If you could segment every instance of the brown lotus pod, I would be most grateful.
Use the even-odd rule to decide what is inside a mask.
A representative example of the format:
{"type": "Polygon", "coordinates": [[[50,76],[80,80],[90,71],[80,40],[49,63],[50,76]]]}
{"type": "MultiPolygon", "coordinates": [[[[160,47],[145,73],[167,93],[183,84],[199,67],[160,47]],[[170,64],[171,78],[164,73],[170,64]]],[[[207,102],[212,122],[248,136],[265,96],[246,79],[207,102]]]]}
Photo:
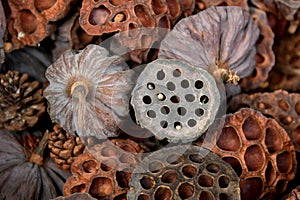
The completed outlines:
{"type": "Polygon", "coordinates": [[[280,193],[284,192],[287,186],[288,182],[294,178],[296,171],[296,159],[295,150],[293,144],[285,130],[273,119],[265,117],[258,111],[248,108],[244,108],[233,114],[228,114],[225,119],[224,128],[220,134],[215,133],[212,139],[212,144],[204,143],[204,147],[208,146],[225,161],[229,163],[234,169],[240,179],[241,197],[243,200],[264,199],[269,199],[280,193]]]}
{"type": "Polygon", "coordinates": [[[129,179],[134,168],[140,159],[140,157],[137,153],[141,153],[142,149],[135,142],[128,140],[113,139],[113,140],[94,145],[90,150],[92,151],[87,150],[82,154],[76,158],[72,165],[71,169],[73,176],[66,181],[64,188],[64,195],[67,196],[77,192],[85,192],[98,199],[107,199],[118,200],[126,197],[126,194],[129,188],[129,179]]]}
{"type": "Polygon", "coordinates": [[[284,200],[296,200],[300,199],[300,186],[297,186],[296,188],[291,191],[288,195],[281,199],[284,200]]]}
{"type": "Polygon", "coordinates": [[[142,127],[149,130],[159,139],[167,138],[169,141],[176,142],[179,140],[186,142],[194,140],[204,133],[213,122],[219,108],[220,102],[220,95],[214,78],[206,71],[200,68],[196,68],[184,62],[172,60],[159,59],[148,64],[138,78],[136,85],[132,92],[131,104],[134,110],[137,123],[142,127]]]}
{"type": "Polygon", "coordinates": [[[127,195],[128,200],[135,200],[146,199],[160,200],[162,199],[167,200],[196,199],[204,200],[225,199],[230,199],[235,200],[240,199],[239,179],[230,165],[225,162],[215,154],[206,149],[194,146],[184,145],[180,145],[161,149],[151,154],[142,161],[134,170],[130,180],[130,189],[127,195]]]}
{"type": "Polygon", "coordinates": [[[281,89],[289,91],[296,92],[300,91],[300,76],[296,74],[290,75],[285,74],[281,72],[276,69],[275,69],[270,72],[269,79],[265,83],[265,87],[273,91],[276,90],[281,89]]]}
{"type": "Polygon", "coordinates": [[[238,6],[243,8],[247,10],[249,10],[249,6],[248,5],[247,0],[196,0],[195,4],[197,9],[200,11],[201,11],[207,8],[215,6],[238,6]]]}
{"type": "Polygon", "coordinates": [[[45,98],[49,101],[50,109],[49,113],[52,120],[60,125],[68,132],[73,135],[76,130],[79,137],[94,136],[102,139],[111,136],[118,135],[119,129],[118,124],[122,116],[129,114],[129,94],[132,89],[133,85],[132,81],[133,77],[133,71],[129,70],[125,62],[121,57],[115,56],[110,56],[106,49],[97,45],[89,45],[85,48],[77,53],[71,50],[67,51],[48,68],[45,75],[49,82],[49,86],[45,89],[44,94],[45,98]]]}
{"type": "Polygon", "coordinates": [[[8,130],[17,131],[25,130],[27,127],[31,127],[35,125],[40,117],[46,110],[44,98],[42,94],[42,88],[40,84],[36,81],[30,81],[28,74],[21,74],[17,71],[9,71],[5,74],[0,74],[0,128],[8,130]]]}
{"type": "Polygon", "coordinates": [[[271,93],[256,93],[251,95],[243,94],[233,97],[228,106],[229,110],[234,112],[241,108],[246,106],[259,111],[265,115],[270,116],[276,120],[286,130],[294,144],[296,151],[300,152],[300,94],[294,93],[289,93],[283,90],[278,90],[271,93]]]}
{"type": "Polygon", "coordinates": [[[39,0],[28,0],[24,1],[16,0],[8,1],[9,7],[11,11],[11,14],[8,19],[8,31],[11,36],[11,40],[13,46],[12,49],[17,49],[26,45],[35,46],[42,40],[49,35],[55,30],[55,25],[50,22],[54,22],[65,17],[75,0],[51,0],[47,1],[39,0]]]}
{"type": "Polygon", "coordinates": [[[75,193],[67,197],[62,197],[64,196],[57,197],[54,199],[51,200],[98,200],[94,198],[89,194],[87,193],[75,193]]]}
{"type": "Polygon", "coordinates": [[[297,34],[288,35],[284,38],[283,38],[279,41],[278,42],[274,48],[275,54],[277,55],[276,58],[276,64],[275,66],[276,70],[288,75],[295,75],[299,76],[300,74],[300,32],[295,33],[297,34]]]}
{"type": "Polygon", "coordinates": [[[50,150],[50,156],[55,162],[57,167],[69,172],[70,170],[71,165],[76,157],[83,153],[85,147],[79,137],[73,136],[71,135],[58,125],[53,126],[53,132],[50,132],[49,135],[48,147],[50,150]]]}
{"type": "Polygon", "coordinates": [[[244,91],[248,91],[256,88],[260,86],[263,82],[267,80],[270,71],[273,67],[275,63],[275,56],[273,50],[274,34],[269,26],[266,14],[264,11],[251,7],[250,12],[255,24],[257,24],[260,31],[259,35],[260,34],[255,46],[257,51],[256,56],[256,63],[255,68],[250,76],[247,77],[242,80],[241,85],[244,91]]]}

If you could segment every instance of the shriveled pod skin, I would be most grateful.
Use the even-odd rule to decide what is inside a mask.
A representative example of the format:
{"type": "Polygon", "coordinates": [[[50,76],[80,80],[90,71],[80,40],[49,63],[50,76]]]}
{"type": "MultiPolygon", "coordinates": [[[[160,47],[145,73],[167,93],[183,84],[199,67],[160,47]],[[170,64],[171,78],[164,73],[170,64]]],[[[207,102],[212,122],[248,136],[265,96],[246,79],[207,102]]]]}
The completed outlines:
{"type": "Polygon", "coordinates": [[[197,14],[181,20],[167,36],[162,42],[159,52],[159,58],[165,58],[182,60],[187,62],[194,66],[202,68],[206,70],[216,77],[220,75],[225,82],[229,84],[231,83],[238,84],[239,79],[249,76],[255,67],[255,60],[254,58],[256,53],[255,44],[259,34],[259,30],[248,12],[239,7],[211,7],[197,14]]]}
{"type": "Polygon", "coordinates": [[[243,94],[233,97],[228,106],[228,110],[234,112],[241,108],[246,106],[259,111],[267,116],[271,116],[286,130],[294,144],[296,151],[300,152],[300,94],[296,93],[289,93],[283,90],[277,90],[273,92],[260,93],[250,94],[252,95],[243,94]]]}
{"type": "Polygon", "coordinates": [[[247,0],[196,0],[195,5],[196,8],[194,9],[201,11],[210,7],[215,6],[225,6],[223,5],[230,6],[238,6],[244,8],[245,10],[249,10],[249,6],[248,5],[247,0]]]}
{"type": "Polygon", "coordinates": [[[194,199],[207,200],[222,199],[235,200],[239,200],[240,198],[239,180],[236,174],[229,164],[225,162],[215,154],[206,149],[195,146],[181,145],[161,149],[151,154],[142,161],[134,170],[130,180],[130,189],[127,194],[128,200],[153,199],[157,200],[161,199],[168,200],[194,199]]]}
{"type": "Polygon", "coordinates": [[[250,108],[244,108],[232,114],[228,114],[225,119],[224,128],[220,134],[216,133],[212,138],[211,147],[208,142],[203,144],[204,147],[208,146],[225,161],[229,163],[233,167],[240,179],[241,198],[244,200],[261,199],[274,199],[275,195],[285,192],[288,182],[294,178],[296,173],[296,158],[295,149],[286,131],[280,126],[276,120],[270,118],[266,118],[263,114],[250,108]]]}
{"type": "Polygon", "coordinates": [[[113,136],[118,134],[118,122],[121,117],[127,115],[129,111],[129,94],[132,89],[133,72],[129,70],[123,59],[117,56],[110,56],[107,50],[97,45],[89,45],[85,48],[77,53],[71,50],[66,52],[47,69],[45,75],[49,82],[49,86],[44,91],[44,95],[48,101],[50,108],[49,113],[53,121],[58,123],[68,132],[73,135],[76,130],[79,137],[90,136],[94,136],[100,138],[105,138],[108,136],[113,136]]]}

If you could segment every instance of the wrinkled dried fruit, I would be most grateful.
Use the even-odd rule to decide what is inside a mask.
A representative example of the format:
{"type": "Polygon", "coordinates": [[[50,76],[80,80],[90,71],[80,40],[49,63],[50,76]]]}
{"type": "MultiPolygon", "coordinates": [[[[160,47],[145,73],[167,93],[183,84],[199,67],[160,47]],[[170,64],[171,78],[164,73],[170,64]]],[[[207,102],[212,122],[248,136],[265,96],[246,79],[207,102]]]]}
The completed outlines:
{"type": "Polygon", "coordinates": [[[42,88],[40,84],[36,81],[30,81],[28,74],[21,74],[17,71],[9,71],[5,74],[0,74],[0,128],[8,130],[17,131],[25,130],[27,127],[31,127],[35,125],[40,117],[46,110],[44,98],[42,94],[42,88]]]}
{"type": "Polygon", "coordinates": [[[243,94],[233,97],[228,106],[228,109],[233,112],[243,107],[249,107],[253,109],[257,110],[263,113],[264,115],[273,117],[282,127],[284,127],[294,144],[296,151],[300,152],[300,94],[294,93],[289,93],[286,91],[278,90],[271,93],[256,93],[251,95],[243,94]]]}
{"type": "Polygon", "coordinates": [[[143,152],[141,148],[138,144],[130,140],[113,139],[113,140],[97,144],[75,159],[71,169],[73,176],[66,181],[64,188],[64,195],[67,196],[77,192],[86,192],[98,199],[105,199],[118,200],[126,197],[126,194],[129,188],[129,179],[134,168],[140,160],[140,155],[138,154],[143,152]]]}
{"type": "Polygon", "coordinates": [[[135,169],[130,180],[130,189],[127,195],[128,200],[152,199],[156,200],[191,199],[199,199],[201,200],[208,199],[212,200],[217,199],[240,199],[239,179],[233,169],[216,155],[206,149],[194,146],[180,145],[161,149],[153,153],[144,159],[135,169]]]}
{"type": "Polygon", "coordinates": [[[132,71],[127,70],[128,68],[126,64],[122,58],[115,56],[110,56],[107,50],[97,45],[90,45],[77,53],[70,50],[66,52],[55,62],[48,68],[45,75],[50,84],[44,91],[44,95],[50,103],[50,109],[49,113],[53,121],[61,125],[67,131],[72,135],[76,131],[81,138],[87,136],[94,136],[100,138],[117,135],[118,128],[117,124],[120,117],[125,116],[129,111],[129,104],[128,95],[132,88],[132,71]]]}
{"type": "Polygon", "coordinates": [[[215,76],[221,75],[221,78],[227,83],[238,84],[239,79],[249,76],[255,67],[255,61],[254,57],[256,53],[254,46],[259,34],[259,30],[248,12],[239,7],[211,7],[193,16],[181,20],[167,36],[162,42],[159,54],[159,58],[168,58],[186,61],[194,66],[205,69],[215,76]]]}
{"type": "Polygon", "coordinates": [[[212,151],[219,155],[222,159],[230,164],[234,169],[240,179],[241,196],[243,200],[264,199],[268,199],[267,197],[284,192],[287,186],[287,183],[294,178],[296,171],[296,159],[295,150],[291,140],[285,130],[273,119],[266,118],[259,112],[249,108],[244,108],[239,111],[226,116],[224,128],[220,134],[216,133],[212,138],[212,151]]]}
{"type": "Polygon", "coordinates": [[[147,65],[139,77],[136,85],[132,93],[131,104],[135,112],[136,120],[141,126],[149,130],[159,139],[166,138],[171,141],[176,141],[181,140],[185,142],[194,140],[204,133],[214,120],[220,104],[220,95],[215,81],[211,75],[203,69],[194,67],[186,63],[180,61],[159,59],[147,65]]]}

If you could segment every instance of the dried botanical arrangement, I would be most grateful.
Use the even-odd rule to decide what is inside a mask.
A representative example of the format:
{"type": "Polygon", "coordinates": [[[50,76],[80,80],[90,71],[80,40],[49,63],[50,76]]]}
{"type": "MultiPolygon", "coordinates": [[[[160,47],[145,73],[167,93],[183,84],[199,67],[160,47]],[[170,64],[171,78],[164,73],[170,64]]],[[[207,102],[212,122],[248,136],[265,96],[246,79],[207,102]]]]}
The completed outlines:
{"type": "Polygon", "coordinates": [[[249,9],[248,3],[247,0],[196,0],[196,2],[195,6],[196,6],[195,10],[198,11],[198,10],[201,11],[206,9],[210,7],[217,6],[238,6],[243,8],[247,10],[249,9]]]}

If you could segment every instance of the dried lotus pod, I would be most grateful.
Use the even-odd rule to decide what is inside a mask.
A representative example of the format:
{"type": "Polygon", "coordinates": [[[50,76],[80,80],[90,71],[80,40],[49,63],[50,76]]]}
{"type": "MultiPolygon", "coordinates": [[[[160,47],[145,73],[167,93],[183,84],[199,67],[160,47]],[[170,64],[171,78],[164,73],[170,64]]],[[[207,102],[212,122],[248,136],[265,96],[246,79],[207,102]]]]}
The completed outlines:
{"type": "Polygon", "coordinates": [[[213,122],[219,108],[220,102],[220,95],[215,81],[211,75],[203,69],[194,67],[186,63],[180,61],[159,59],[148,64],[138,78],[137,83],[132,93],[131,104],[134,110],[136,119],[140,126],[149,130],[159,139],[167,138],[170,141],[175,142],[179,140],[186,142],[194,140],[203,134],[213,122]]]}
{"type": "Polygon", "coordinates": [[[297,186],[296,188],[291,191],[293,192],[291,192],[286,196],[283,198],[281,199],[284,200],[296,200],[300,199],[300,186],[297,186]]]}
{"type": "Polygon", "coordinates": [[[70,50],[66,52],[48,68],[45,75],[49,82],[49,86],[45,89],[44,94],[45,98],[49,101],[50,109],[49,113],[52,120],[60,125],[68,132],[73,135],[75,131],[81,138],[87,136],[94,136],[100,139],[109,136],[113,136],[118,134],[118,124],[119,118],[128,114],[129,110],[129,104],[128,95],[132,88],[132,80],[133,72],[128,70],[127,66],[123,59],[117,56],[110,56],[107,50],[97,45],[90,45],[77,53],[70,50]]]}
{"type": "Polygon", "coordinates": [[[278,90],[273,92],[267,93],[257,93],[249,95],[243,94],[233,97],[228,106],[229,110],[234,112],[241,108],[246,106],[259,111],[265,115],[273,117],[282,127],[286,130],[294,144],[296,151],[300,152],[300,94],[294,93],[289,93],[283,90],[278,90]]]}
{"type": "Polygon", "coordinates": [[[290,75],[285,74],[281,72],[276,69],[275,69],[270,72],[269,78],[265,83],[267,88],[272,91],[280,89],[296,92],[300,91],[300,76],[296,74],[290,75]]]}
{"type": "Polygon", "coordinates": [[[196,0],[195,4],[197,9],[201,11],[210,7],[217,6],[238,6],[243,8],[247,10],[249,9],[248,5],[247,0],[196,0]]]}
{"type": "Polygon", "coordinates": [[[234,169],[240,179],[241,198],[245,200],[262,199],[268,199],[277,194],[284,192],[289,181],[295,177],[296,169],[296,159],[295,150],[293,144],[285,130],[273,119],[265,117],[258,111],[248,108],[244,108],[236,112],[226,116],[224,127],[220,135],[216,132],[212,138],[212,144],[206,143],[203,144],[204,147],[211,147],[212,151],[219,155],[222,159],[230,164],[234,169]]]}
{"type": "Polygon", "coordinates": [[[153,199],[158,200],[162,199],[166,200],[197,199],[212,199],[230,199],[235,200],[240,199],[239,179],[232,168],[215,154],[206,149],[194,146],[181,145],[161,149],[151,154],[142,161],[135,169],[130,180],[130,189],[127,195],[128,200],[153,199]]]}
{"type": "Polygon", "coordinates": [[[264,11],[251,7],[250,12],[255,24],[257,24],[259,31],[259,37],[255,44],[257,52],[256,55],[256,63],[255,68],[250,76],[247,77],[242,80],[241,85],[244,91],[248,91],[259,87],[262,83],[268,79],[268,76],[275,63],[275,56],[273,50],[274,34],[269,26],[266,14],[264,11]]]}
{"type": "Polygon", "coordinates": [[[167,36],[162,42],[159,52],[159,58],[166,58],[182,60],[187,62],[194,66],[205,69],[215,76],[221,75],[222,79],[228,84],[230,83],[237,84],[240,79],[249,76],[255,67],[255,61],[254,57],[256,53],[254,46],[259,34],[259,30],[248,12],[239,7],[211,7],[197,14],[181,20],[167,36]]]}
{"type": "Polygon", "coordinates": [[[97,199],[92,197],[92,196],[87,193],[75,193],[67,197],[62,197],[64,196],[57,197],[54,199],[51,200],[97,200],[97,199]]]}
{"type": "Polygon", "coordinates": [[[11,14],[8,19],[8,31],[12,38],[12,49],[17,49],[26,45],[30,45],[33,46],[38,44],[42,40],[49,35],[55,30],[55,24],[51,23],[63,18],[67,14],[75,0],[52,0],[48,1],[38,0],[27,0],[25,1],[15,0],[13,1],[8,1],[9,7],[11,10],[11,14]]]}
{"type": "Polygon", "coordinates": [[[73,175],[66,182],[64,188],[64,195],[67,196],[77,192],[85,192],[98,199],[109,199],[116,200],[125,198],[129,187],[128,185],[130,176],[135,166],[136,166],[140,159],[139,155],[134,154],[142,152],[141,148],[135,142],[128,140],[123,140],[115,139],[115,140],[103,142],[92,147],[91,151],[87,150],[73,161],[71,170],[73,175]]]}
{"type": "Polygon", "coordinates": [[[21,74],[17,71],[9,71],[5,74],[0,74],[0,128],[13,131],[21,131],[36,124],[42,114],[46,112],[45,100],[42,94],[42,86],[36,81],[30,81],[28,74],[21,74]]]}
{"type": "Polygon", "coordinates": [[[80,137],[72,136],[61,127],[59,125],[55,125],[53,128],[53,132],[50,132],[49,135],[48,147],[50,150],[50,157],[54,160],[57,167],[69,172],[70,170],[71,165],[76,157],[83,153],[85,147],[81,140],[80,141],[80,137]]]}

